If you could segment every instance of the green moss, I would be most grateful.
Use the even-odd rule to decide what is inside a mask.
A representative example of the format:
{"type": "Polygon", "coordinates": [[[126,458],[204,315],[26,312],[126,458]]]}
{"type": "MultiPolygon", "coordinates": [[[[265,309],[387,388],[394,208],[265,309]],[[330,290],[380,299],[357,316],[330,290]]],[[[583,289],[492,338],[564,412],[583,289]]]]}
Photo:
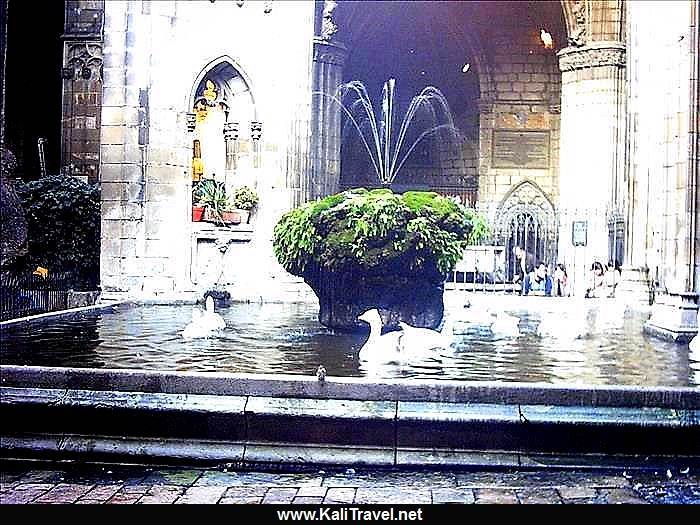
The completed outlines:
{"type": "Polygon", "coordinates": [[[275,228],[273,248],[279,261],[291,274],[303,276],[308,270],[353,270],[376,271],[397,265],[410,271],[432,268],[440,272],[450,271],[460,258],[467,244],[479,242],[488,232],[485,221],[474,212],[449,199],[432,192],[408,192],[400,196],[388,189],[366,190],[362,188],[339,193],[304,205],[284,215],[275,228]]]}

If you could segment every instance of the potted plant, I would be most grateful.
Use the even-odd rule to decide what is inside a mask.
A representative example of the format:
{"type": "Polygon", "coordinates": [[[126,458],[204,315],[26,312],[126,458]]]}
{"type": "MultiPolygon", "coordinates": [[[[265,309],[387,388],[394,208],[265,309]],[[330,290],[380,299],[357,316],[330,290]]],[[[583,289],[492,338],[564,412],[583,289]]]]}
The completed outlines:
{"type": "Polygon", "coordinates": [[[223,223],[228,224],[232,224],[236,225],[242,222],[241,210],[236,209],[231,199],[227,199],[226,204],[221,214],[221,218],[223,223]]]}
{"type": "Polygon", "coordinates": [[[208,179],[201,182],[198,188],[198,200],[201,205],[205,206],[204,216],[203,217],[205,221],[223,223],[224,221],[223,214],[229,207],[229,201],[223,183],[208,179]]]}
{"type": "Polygon", "coordinates": [[[308,203],[284,215],[275,227],[273,245],[276,258],[288,272],[305,280],[315,292],[319,300],[319,321],[327,327],[349,331],[363,329],[357,315],[372,308],[380,308],[385,318],[385,325],[395,328],[400,320],[414,326],[435,328],[440,324],[443,314],[443,296],[445,276],[461,257],[466,245],[479,243],[488,232],[484,219],[473,211],[436,193],[413,191],[398,195],[387,189],[371,190],[358,189],[347,191],[308,203]]]}
{"type": "Polygon", "coordinates": [[[243,186],[235,189],[233,196],[233,207],[241,216],[241,222],[245,224],[249,221],[251,211],[256,207],[259,201],[259,196],[255,190],[248,186],[243,186]]]}
{"type": "Polygon", "coordinates": [[[192,193],[192,222],[199,222],[202,220],[205,209],[205,205],[201,202],[200,187],[202,183],[201,182],[197,182],[193,184],[192,193]]]}

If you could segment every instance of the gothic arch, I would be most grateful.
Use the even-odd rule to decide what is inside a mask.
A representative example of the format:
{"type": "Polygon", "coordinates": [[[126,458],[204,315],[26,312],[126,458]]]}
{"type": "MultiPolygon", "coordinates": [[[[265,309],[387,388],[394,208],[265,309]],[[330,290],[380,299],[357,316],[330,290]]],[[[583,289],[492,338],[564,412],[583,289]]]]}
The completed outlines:
{"type": "Polygon", "coordinates": [[[212,72],[223,66],[229,66],[235,73],[231,80],[241,79],[238,84],[238,89],[234,86],[223,86],[222,92],[228,90],[231,95],[236,95],[246,93],[250,100],[253,111],[252,120],[258,120],[257,107],[251,81],[249,77],[237,62],[229,56],[223,55],[206,64],[200,71],[192,85],[188,99],[187,111],[191,111],[195,104],[199,95],[198,91],[205,78],[212,72]],[[240,89],[243,85],[246,89],[240,89]]]}
{"type": "Polygon", "coordinates": [[[554,207],[551,202],[537,184],[531,181],[524,181],[511,189],[498,206],[494,223],[494,240],[506,247],[507,260],[506,271],[508,279],[512,279],[516,267],[513,252],[514,246],[519,246],[525,249],[532,261],[543,261],[550,265],[555,263],[557,243],[557,222],[554,207]]]}

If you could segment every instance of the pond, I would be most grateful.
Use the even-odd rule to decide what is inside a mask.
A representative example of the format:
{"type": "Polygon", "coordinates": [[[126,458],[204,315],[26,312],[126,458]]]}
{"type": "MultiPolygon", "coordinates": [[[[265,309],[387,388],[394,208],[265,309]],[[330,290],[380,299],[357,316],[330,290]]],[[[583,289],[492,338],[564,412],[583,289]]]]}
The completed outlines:
{"type": "Polygon", "coordinates": [[[356,356],[367,335],[334,333],[317,322],[318,304],[236,304],[219,310],[227,325],[225,330],[207,339],[186,340],[179,334],[191,319],[193,306],[118,306],[107,312],[82,314],[79,318],[50,320],[31,326],[3,328],[0,346],[0,364],[94,368],[121,368],[155,370],[314,375],[319,364],[324,364],[329,376],[539,382],[555,384],[666,386],[700,386],[700,363],[689,355],[688,346],[660,340],[644,334],[641,329],[649,313],[627,311],[624,315],[606,319],[600,305],[557,298],[513,297],[472,297],[472,308],[464,308],[462,298],[455,296],[445,302],[447,315],[458,321],[476,309],[501,310],[519,317],[520,336],[499,338],[487,330],[463,324],[451,350],[431,353],[411,363],[365,363],[356,356]],[[590,333],[582,339],[539,337],[536,328],[546,318],[553,316],[564,324],[577,318],[584,318],[590,333]]]}

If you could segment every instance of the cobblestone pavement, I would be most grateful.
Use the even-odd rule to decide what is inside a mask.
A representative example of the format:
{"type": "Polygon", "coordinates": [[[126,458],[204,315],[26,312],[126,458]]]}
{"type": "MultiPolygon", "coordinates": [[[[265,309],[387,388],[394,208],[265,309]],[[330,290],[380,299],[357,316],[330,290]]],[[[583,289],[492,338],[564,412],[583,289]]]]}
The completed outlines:
{"type": "Polygon", "coordinates": [[[648,503],[700,503],[700,472],[643,471],[616,472],[588,470],[576,471],[397,471],[359,470],[319,471],[307,473],[232,472],[225,469],[139,467],[118,465],[84,465],[5,461],[0,463],[0,504],[44,503],[111,504],[175,504],[198,503],[246,504],[373,504],[396,503],[422,504],[439,503],[508,503],[512,504],[613,503],[643,504],[648,503]]]}

